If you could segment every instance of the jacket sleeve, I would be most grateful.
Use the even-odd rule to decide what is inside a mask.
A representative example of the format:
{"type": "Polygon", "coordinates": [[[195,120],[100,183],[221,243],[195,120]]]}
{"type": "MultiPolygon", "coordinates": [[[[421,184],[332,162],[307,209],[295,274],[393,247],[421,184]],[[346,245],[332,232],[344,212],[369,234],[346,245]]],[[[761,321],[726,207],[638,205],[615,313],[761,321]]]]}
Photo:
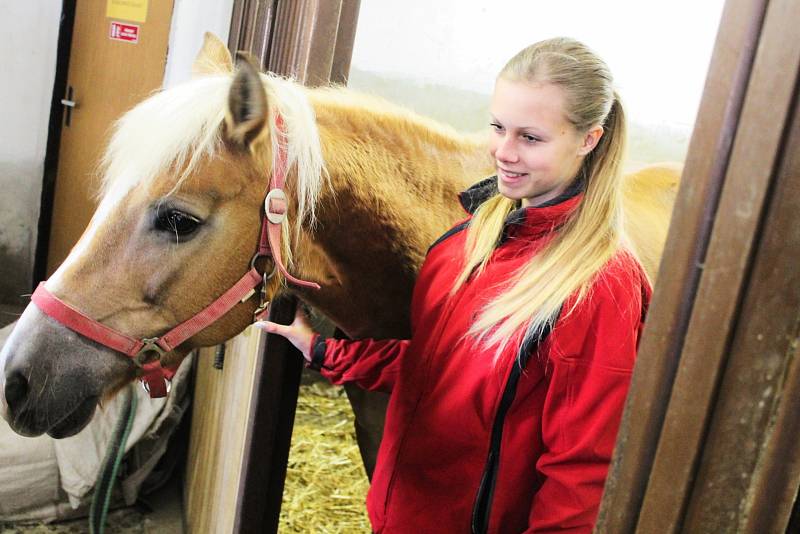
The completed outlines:
{"type": "Polygon", "coordinates": [[[361,388],[372,391],[391,392],[394,385],[400,360],[407,351],[410,341],[393,339],[381,340],[368,339],[352,340],[325,339],[317,335],[312,342],[311,360],[309,367],[316,369],[333,384],[355,383],[361,388]]]}
{"type": "Polygon", "coordinates": [[[542,437],[544,449],[536,464],[541,485],[534,497],[529,518],[528,533],[591,533],[595,522],[630,382],[639,337],[650,292],[649,285],[637,264],[629,262],[608,267],[594,284],[590,293],[553,331],[549,353],[552,371],[542,414],[542,437]]]}

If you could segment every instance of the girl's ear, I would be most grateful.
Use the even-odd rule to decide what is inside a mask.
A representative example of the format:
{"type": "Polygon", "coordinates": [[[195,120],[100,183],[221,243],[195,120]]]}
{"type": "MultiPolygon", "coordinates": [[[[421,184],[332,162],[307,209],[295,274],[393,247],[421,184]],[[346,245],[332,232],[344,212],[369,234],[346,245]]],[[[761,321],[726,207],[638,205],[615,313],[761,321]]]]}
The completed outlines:
{"type": "Polygon", "coordinates": [[[578,156],[585,156],[591,152],[599,142],[604,132],[603,127],[599,125],[595,125],[586,132],[583,137],[583,142],[578,150],[578,156]]]}

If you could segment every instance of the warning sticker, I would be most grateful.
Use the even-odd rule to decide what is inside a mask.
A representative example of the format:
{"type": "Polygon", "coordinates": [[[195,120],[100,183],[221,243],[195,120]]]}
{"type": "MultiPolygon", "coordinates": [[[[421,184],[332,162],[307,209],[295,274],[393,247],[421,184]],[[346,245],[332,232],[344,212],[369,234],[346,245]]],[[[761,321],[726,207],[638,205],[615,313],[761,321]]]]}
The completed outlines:
{"type": "Polygon", "coordinates": [[[110,39],[127,42],[135,44],[139,42],[139,35],[140,25],[128,24],[115,21],[111,21],[109,35],[110,39]]]}

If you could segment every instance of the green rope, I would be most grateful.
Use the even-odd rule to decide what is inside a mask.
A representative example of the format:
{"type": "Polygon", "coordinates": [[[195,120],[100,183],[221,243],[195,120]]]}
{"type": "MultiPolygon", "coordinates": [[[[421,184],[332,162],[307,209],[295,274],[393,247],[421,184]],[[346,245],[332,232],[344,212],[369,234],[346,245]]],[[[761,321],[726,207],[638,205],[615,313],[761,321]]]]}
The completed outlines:
{"type": "Polygon", "coordinates": [[[127,395],[122,413],[116,425],[105,457],[95,485],[95,490],[90,507],[89,528],[90,534],[103,534],[114,484],[120,464],[125,452],[125,447],[131,430],[137,407],[137,395],[132,384],[127,390],[127,395]]]}

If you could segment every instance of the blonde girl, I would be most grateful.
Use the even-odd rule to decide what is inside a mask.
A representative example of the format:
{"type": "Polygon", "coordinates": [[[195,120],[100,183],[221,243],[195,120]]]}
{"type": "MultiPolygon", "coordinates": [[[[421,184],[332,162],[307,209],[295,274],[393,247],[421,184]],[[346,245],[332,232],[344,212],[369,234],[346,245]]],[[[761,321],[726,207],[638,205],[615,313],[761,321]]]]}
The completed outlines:
{"type": "Polygon", "coordinates": [[[512,58],[498,75],[491,103],[491,150],[497,174],[478,183],[459,197],[468,216],[433,244],[419,274],[412,302],[412,338],[408,340],[331,340],[313,333],[301,312],[290,326],[260,323],[265,330],[285,336],[301,350],[310,366],[335,383],[355,382],[363,388],[391,392],[383,438],[366,505],[375,533],[412,532],[554,532],[589,533],[593,528],[629,383],[651,286],[634,254],[627,249],[622,227],[620,168],[625,148],[625,116],[607,65],[586,46],[572,39],[556,38],[530,45],[512,58]]]}

